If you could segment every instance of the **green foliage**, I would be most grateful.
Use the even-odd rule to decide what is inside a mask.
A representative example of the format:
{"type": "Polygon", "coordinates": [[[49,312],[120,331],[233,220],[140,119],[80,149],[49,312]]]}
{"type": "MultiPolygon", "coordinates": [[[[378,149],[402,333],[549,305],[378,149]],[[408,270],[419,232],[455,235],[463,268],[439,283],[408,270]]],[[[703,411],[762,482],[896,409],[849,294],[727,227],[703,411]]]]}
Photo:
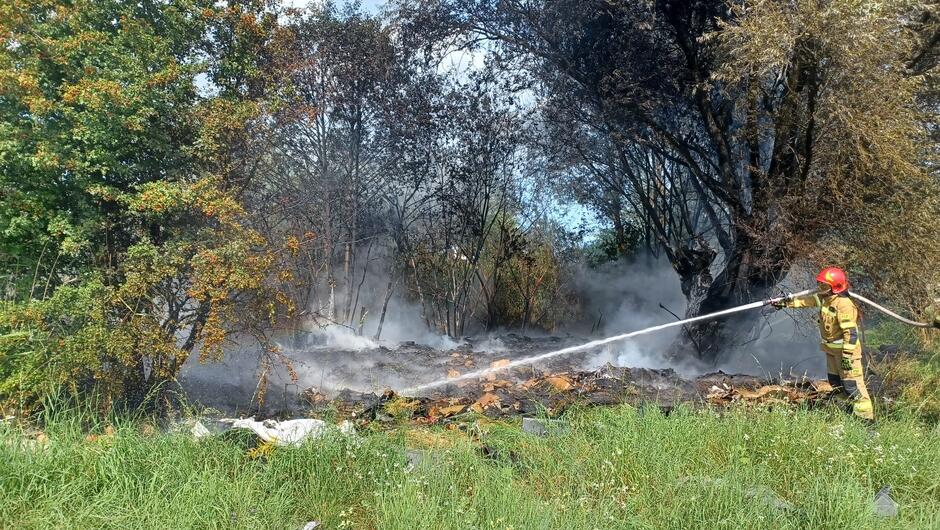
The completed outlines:
{"type": "Polygon", "coordinates": [[[106,304],[108,289],[97,279],[90,279],[77,286],[63,286],[47,299],[28,303],[4,302],[0,310],[0,408],[5,411],[16,409],[27,411],[60,388],[78,389],[89,384],[93,377],[101,374],[103,355],[113,349],[107,318],[106,304]]]}
{"type": "Polygon", "coordinates": [[[554,331],[570,316],[572,305],[565,300],[568,276],[554,241],[553,226],[536,225],[523,234],[512,222],[509,230],[502,230],[488,242],[487,249],[491,258],[484,263],[484,272],[494,279],[494,301],[499,316],[495,320],[504,325],[516,326],[525,331],[532,328],[554,331]]]}
{"type": "Polygon", "coordinates": [[[111,264],[129,236],[113,195],[132,192],[138,185],[149,182],[193,178],[193,158],[188,146],[195,138],[196,124],[190,117],[198,98],[193,81],[200,65],[192,60],[205,25],[200,13],[210,2],[178,2],[168,6],[109,1],[6,3],[0,15],[2,22],[0,57],[0,117],[3,141],[0,147],[0,242],[5,257],[31,269],[37,265],[47,270],[54,269],[53,260],[42,261],[42,254],[69,256],[72,270],[82,264],[111,264]]]}
{"type": "Polygon", "coordinates": [[[815,264],[838,264],[855,269],[856,286],[864,279],[888,301],[911,312],[920,312],[929,302],[930,290],[940,282],[940,270],[934,265],[940,257],[940,240],[936,233],[936,217],[940,207],[940,184],[936,171],[936,143],[928,136],[937,124],[937,107],[918,103],[929,89],[923,76],[912,71],[911,59],[918,56],[923,44],[911,30],[912,20],[933,20],[928,3],[899,0],[877,3],[854,0],[777,2],[762,0],[749,0],[733,6],[734,19],[709,37],[720,41],[721,65],[715,79],[766,97],[766,86],[805,86],[795,104],[782,109],[789,123],[800,124],[798,132],[813,149],[805,157],[801,187],[792,188],[792,176],[778,183],[772,195],[781,209],[780,235],[788,254],[815,264]],[[756,78],[763,81],[760,88],[750,85],[756,78]],[[796,66],[807,59],[807,66],[796,66]]]}
{"type": "Polygon", "coordinates": [[[885,356],[876,355],[871,359],[868,368],[881,381],[882,393],[890,396],[890,406],[886,407],[889,414],[914,417],[935,424],[940,422],[940,350],[935,346],[924,349],[925,344],[932,344],[924,341],[919,330],[903,325],[889,318],[864,331],[867,347],[877,348],[882,345],[892,345],[897,349],[896,353],[885,356]]]}
{"type": "MultiPolygon", "coordinates": [[[[906,350],[917,349],[919,345],[918,330],[907,325],[886,317],[879,317],[874,314],[871,322],[866,322],[864,328],[864,337],[866,347],[877,349],[883,345],[896,345],[906,350]]],[[[864,316],[868,317],[871,313],[868,313],[864,316]]]]}
{"type": "Polygon", "coordinates": [[[872,369],[882,374],[885,387],[896,389],[898,396],[895,410],[900,414],[908,414],[936,424],[940,421],[940,353],[934,352],[929,354],[906,355],[899,359],[873,366],[872,369]]]}
{"type": "Polygon", "coordinates": [[[128,247],[121,263],[113,269],[122,280],[109,286],[99,276],[77,277],[72,285],[61,286],[47,298],[5,302],[0,311],[4,339],[0,343],[0,399],[6,407],[32,410],[62,385],[81,392],[94,386],[105,395],[105,404],[124,399],[133,407],[152,389],[173,378],[198,343],[202,360],[219,360],[227,334],[241,323],[275,320],[280,309],[293,310],[287,300],[278,297],[277,286],[268,281],[275,258],[265,250],[265,240],[242,224],[240,208],[211,181],[201,181],[190,187],[159,183],[143,187],[141,193],[122,197],[128,210],[142,217],[155,216],[161,220],[161,245],[146,237],[128,247]],[[165,221],[174,217],[191,221],[197,228],[165,221]],[[237,308],[234,301],[236,294],[243,295],[237,308]]]}
{"type": "Polygon", "coordinates": [[[615,231],[611,229],[600,230],[596,238],[585,246],[584,252],[586,261],[589,265],[594,267],[623,258],[628,258],[636,253],[640,248],[642,233],[638,227],[631,225],[629,229],[625,231],[626,241],[618,241],[618,237],[615,231]]]}
{"type": "Polygon", "coordinates": [[[288,302],[265,283],[275,259],[259,234],[247,227],[244,212],[229,190],[235,164],[230,152],[245,145],[236,143],[247,122],[259,115],[258,89],[248,95],[243,85],[257,78],[248,57],[258,61],[276,17],[260,2],[222,8],[207,0],[186,0],[181,2],[65,1],[31,0],[0,5],[0,267],[9,281],[0,317],[6,338],[0,344],[0,399],[6,405],[31,410],[54,388],[64,385],[80,391],[98,385],[107,398],[138,404],[150,390],[175,377],[186,358],[199,345],[204,359],[218,359],[227,333],[238,328],[241,316],[262,321],[273,319],[288,302]],[[201,72],[219,88],[220,95],[205,100],[197,91],[196,78],[201,72]],[[209,46],[215,55],[203,55],[209,46]]]}

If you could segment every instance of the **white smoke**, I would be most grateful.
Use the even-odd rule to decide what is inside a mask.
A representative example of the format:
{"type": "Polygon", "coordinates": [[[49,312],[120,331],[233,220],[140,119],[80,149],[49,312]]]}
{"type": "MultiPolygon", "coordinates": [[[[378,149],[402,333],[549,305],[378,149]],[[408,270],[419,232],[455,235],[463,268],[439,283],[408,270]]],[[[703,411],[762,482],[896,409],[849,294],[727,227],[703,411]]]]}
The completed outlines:
{"type": "Polygon", "coordinates": [[[365,336],[356,334],[354,330],[344,326],[334,325],[330,325],[312,334],[323,343],[315,347],[318,348],[323,348],[359,351],[366,349],[373,349],[379,347],[378,343],[365,336]]]}
{"type": "MultiPolygon", "coordinates": [[[[797,377],[824,378],[826,373],[825,354],[819,350],[819,337],[816,325],[818,310],[812,308],[775,310],[767,307],[762,309],[754,328],[738,329],[739,335],[746,338],[742,343],[730,346],[722,355],[723,361],[716,367],[728,373],[743,373],[768,377],[797,377]]],[[[806,268],[794,267],[780,285],[781,293],[794,292],[815,286],[813,273],[806,268]]]]}
{"type": "MultiPolygon", "coordinates": [[[[685,313],[686,302],[676,275],[666,260],[643,256],[631,262],[620,261],[606,264],[594,269],[585,269],[578,276],[576,288],[586,301],[586,312],[593,329],[592,336],[608,336],[626,333],[678,320],[669,311],[681,316],[685,313]]],[[[668,349],[678,335],[680,328],[675,328],[609,345],[605,352],[586,360],[585,369],[592,369],[609,362],[618,366],[645,368],[660,368],[673,367],[665,357],[668,349]]],[[[588,331],[584,322],[581,331],[588,331]]]]}
{"type": "Polygon", "coordinates": [[[473,352],[483,352],[495,354],[505,353],[510,350],[500,338],[491,336],[487,336],[484,340],[474,343],[472,349],[473,352]]]}

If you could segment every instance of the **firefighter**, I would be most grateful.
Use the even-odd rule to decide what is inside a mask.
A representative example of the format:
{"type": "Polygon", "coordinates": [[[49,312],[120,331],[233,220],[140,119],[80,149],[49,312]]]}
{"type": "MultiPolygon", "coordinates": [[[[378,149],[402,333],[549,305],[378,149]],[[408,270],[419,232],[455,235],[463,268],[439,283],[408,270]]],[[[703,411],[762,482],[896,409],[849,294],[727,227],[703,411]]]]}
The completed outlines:
{"type": "Polygon", "coordinates": [[[788,297],[773,304],[776,308],[819,308],[819,327],[822,341],[821,350],[826,353],[828,380],[836,392],[846,396],[851,400],[854,415],[872,421],[874,416],[873,405],[864,382],[862,362],[862,345],[860,340],[858,324],[859,312],[854,302],[848,295],[848,282],[844,270],[834,267],[826,267],[816,277],[819,293],[795,298],[788,297]]]}

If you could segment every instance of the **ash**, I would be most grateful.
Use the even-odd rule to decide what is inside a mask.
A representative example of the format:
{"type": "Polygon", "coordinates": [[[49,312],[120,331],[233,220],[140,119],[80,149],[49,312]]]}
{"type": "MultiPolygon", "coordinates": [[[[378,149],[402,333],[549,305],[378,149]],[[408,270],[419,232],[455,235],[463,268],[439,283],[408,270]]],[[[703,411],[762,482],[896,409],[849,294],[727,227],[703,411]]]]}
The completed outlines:
{"type": "Polygon", "coordinates": [[[198,406],[211,407],[227,415],[253,415],[265,417],[290,417],[329,414],[365,422],[386,419],[393,413],[431,423],[462,414],[477,413],[493,417],[560,412],[574,404],[597,405],[653,403],[668,411],[679,402],[713,403],[749,400],[803,402],[825,397],[827,390],[800,376],[773,380],[750,375],[733,375],[718,371],[702,375],[701,366],[668,367],[653,356],[644,356],[635,343],[609,345],[489,374],[485,377],[440,386],[414,396],[399,396],[398,390],[535,355],[587,342],[583,337],[524,337],[513,333],[468,340],[438,348],[409,341],[390,347],[367,343],[345,348],[313,343],[284,349],[299,379],[293,381],[282,367],[271,374],[263,403],[257,404],[257,370],[253,368],[251,352],[231,357],[221,364],[196,365],[186,370],[180,382],[189,400],[198,406]],[[631,360],[642,365],[625,366],[631,360]]]}

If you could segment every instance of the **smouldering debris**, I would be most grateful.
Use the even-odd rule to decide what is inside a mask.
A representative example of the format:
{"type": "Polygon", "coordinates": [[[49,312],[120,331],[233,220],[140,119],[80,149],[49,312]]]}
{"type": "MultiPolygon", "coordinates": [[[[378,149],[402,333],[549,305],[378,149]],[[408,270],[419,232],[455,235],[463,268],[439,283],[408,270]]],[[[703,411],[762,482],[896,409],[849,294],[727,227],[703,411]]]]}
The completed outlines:
{"type": "Polygon", "coordinates": [[[473,414],[491,417],[557,415],[574,404],[599,405],[655,403],[667,410],[681,402],[721,405],[736,403],[786,404],[791,403],[812,403],[826,398],[829,394],[813,382],[785,381],[770,384],[754,376],[733,375],[717,372],[689,380],[681,378],[672,369],[641,369],[618,367],[608,364],[596,370],[534,373],[530,370],[508,370],[503,380],[489,377],[446,385],[425,396],[401,396],[389,390],[381,395],[343,390],[331,401],[310,401],[311,408],[327,407],[361,423],[407,419],[423,424],[442,423],[459,416],[473,414]]]}

